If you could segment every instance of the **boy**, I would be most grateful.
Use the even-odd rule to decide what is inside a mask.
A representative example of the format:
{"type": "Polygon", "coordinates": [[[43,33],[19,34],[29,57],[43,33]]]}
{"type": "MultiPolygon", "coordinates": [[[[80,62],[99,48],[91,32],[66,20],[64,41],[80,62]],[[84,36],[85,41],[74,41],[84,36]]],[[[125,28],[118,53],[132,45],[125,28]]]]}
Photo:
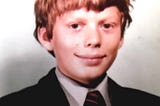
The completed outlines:
{"type": "Polygon", "coordinates": [[[126,26],[129,25],[132,20],[129,13],[130,0],[36,0],[35,5],[36,26],[35,33],[36,38],[44,48],[45,48],[56,58],[57,62],[57,67],[52,69],[50,72],[35,85],[27,88],[20,91],[1,98],[0,102],[0,106],[21,105],[40,105],[51,106],[55,105],[64,106],[133,106],[142,106],[146,104],[149,106],[160,106],[160,98],[142,91],[122,87],[118,85],[107,76],[106,72],[112,64],[115,59],[119,49],[123,43],[123,37],[125,30],[126,26]],[[99,100],[99,97],[102,97],[102,100],[99,100]]]}

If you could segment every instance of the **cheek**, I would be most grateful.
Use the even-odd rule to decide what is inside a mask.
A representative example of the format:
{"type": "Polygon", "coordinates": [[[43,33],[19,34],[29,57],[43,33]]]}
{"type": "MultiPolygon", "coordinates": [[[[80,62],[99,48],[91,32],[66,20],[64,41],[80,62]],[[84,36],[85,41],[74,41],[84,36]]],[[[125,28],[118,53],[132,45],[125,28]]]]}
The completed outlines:
{"type": "Polygon", "coordinates": [[[112,54],[116,53],[120,47],[121,43],[121,40],[119,39],[114,39],[110,40],[107,40],[105,43],[105,48],[107,48],[103,50],[107,50],[107,53],[112,54]]]}
{"type": "Polygon", "coordinates": [[[55,54],[55,55],[59,56],[60,55],[64,55],[65,53],[65,56],[69,56],[69,54],[70,54],[74,51],[75,45],[73,39],[68,38],[60,36],[56,37],[55,35],[55,39],[53,43],[54,47],[53,46],[55,54]]]}

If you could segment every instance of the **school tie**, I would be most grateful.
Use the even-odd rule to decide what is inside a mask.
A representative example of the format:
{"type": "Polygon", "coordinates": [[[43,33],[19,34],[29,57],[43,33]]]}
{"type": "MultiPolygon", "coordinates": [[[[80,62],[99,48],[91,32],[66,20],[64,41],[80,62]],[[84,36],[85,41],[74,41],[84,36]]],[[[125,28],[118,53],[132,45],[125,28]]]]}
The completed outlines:
{"type": "Polygon", "coordinates": [[[87,94],[85,102],[83,106],[106,106],[104,99],[100,93],[99,91],[91,91],[93,92],[88,92],[88,94],[87,94]]]}

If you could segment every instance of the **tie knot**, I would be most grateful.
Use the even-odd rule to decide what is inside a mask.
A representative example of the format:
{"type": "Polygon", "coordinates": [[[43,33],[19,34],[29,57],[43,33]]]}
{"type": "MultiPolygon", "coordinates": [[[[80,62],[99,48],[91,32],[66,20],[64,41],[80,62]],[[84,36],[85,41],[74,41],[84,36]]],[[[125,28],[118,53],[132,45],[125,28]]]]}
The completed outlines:
{"type": "Polygon", "coordinates": [[[86,98],[84,105],[85,106],[106,106],[105,102],[102,96],[99,91],[91,91],[93,92],[88,92],[86,98]]]}

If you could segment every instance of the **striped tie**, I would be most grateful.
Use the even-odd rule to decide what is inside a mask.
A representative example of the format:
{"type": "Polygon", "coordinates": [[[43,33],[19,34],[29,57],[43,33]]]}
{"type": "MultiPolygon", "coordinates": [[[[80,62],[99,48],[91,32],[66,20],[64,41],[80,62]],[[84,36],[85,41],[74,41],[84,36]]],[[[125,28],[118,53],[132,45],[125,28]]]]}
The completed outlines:
{"type": "Polygon", "coordinates": [[[105,102],[102,96],[99,91],[91,91],[93,92],[88,92],[85,102],[83,106],[106,106],[105,102]]]}

